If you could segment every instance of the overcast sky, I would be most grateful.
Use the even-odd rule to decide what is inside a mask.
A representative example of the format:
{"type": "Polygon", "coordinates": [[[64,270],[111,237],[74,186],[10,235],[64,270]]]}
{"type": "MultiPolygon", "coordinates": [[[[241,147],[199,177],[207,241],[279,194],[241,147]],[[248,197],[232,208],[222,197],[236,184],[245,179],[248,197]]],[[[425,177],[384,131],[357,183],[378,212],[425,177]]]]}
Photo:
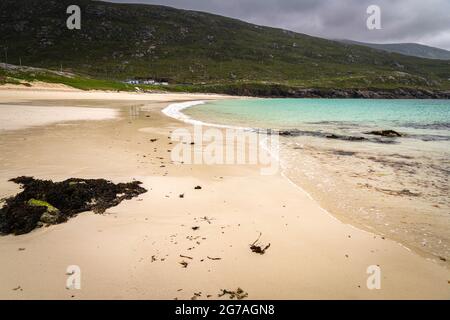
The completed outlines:
{"type": "Polygon", "coordinates": [[[380,43],[399,42],[413,42],[425,44],[450,50],[450,0],[108,0],[114,2],[143,3],[165,5],[185,9],[199,10],[236,18],[256,24],[278,27],[312,35],[333,39],[348,39],[360,41],[380,43]],[[381,30],[368,30],[366,26],[367,15],[366,10],[369,5],[378,5],[381,10],[381,30]]]}

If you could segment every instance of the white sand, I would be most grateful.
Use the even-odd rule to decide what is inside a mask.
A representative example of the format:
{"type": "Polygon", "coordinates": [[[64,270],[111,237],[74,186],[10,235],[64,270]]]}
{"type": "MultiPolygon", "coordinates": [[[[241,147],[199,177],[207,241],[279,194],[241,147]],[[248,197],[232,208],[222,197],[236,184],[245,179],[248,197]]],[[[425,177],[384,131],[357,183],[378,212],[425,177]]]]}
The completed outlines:
{"type": "Polygon", "coordinates": [[[60,122],[74,121],[91,120],[105,120],[114,119],[118,114],[117,110],[105,108],[68,107],[33,106],[17,105],[0,105],[0,131],[7,130],[13,130],[22,129],[30,127],[50,124],[60,122]]]}
{"type": "MultiPolygon", "coordinates": [[[[0,237],[0,299],[189,299],[200,291],[201,299],[217,299],[220,289],[236,290],[239,286],[249,294],[249,299],[297,299],[306,298],[351,299],[450,298],[450,272],[446,267],[408,250],[394,241],[355,228],[332,217],[301,189],[294,186],[280,174],[262,177],[259,166],[180,165],[171,161],[169,150],[174,146],[169,138],[171,130],[192,127],[162,114],[161,109],[174,101],[207,99],[207,95],[151,95],[96,93],[77,92],[69,94],[43,91],[27,94],[28,104],[45,100],[72,99],[72,105],[98,97],[106,101],[89,101],[92,106],[112,106],[115,98],[129,101],[118,108],[119,117],[112,121],[83,121],[71,126],[43,126],[14,131],[0,137],[0,198],[16,194],[19,188],[7,179],[22,175],[31,175],[43,179],[63,180],[71,177],[104,178],[119,182],[141,180],[149,192],[109,209],[103,216],[85,212],[63,224],[37,229],[25,235],[0,237]],[[81,290],[66,290],[66,267],[77,264],[81,269],[81,290]],[[379,265],[381,269],[381,289],[370,290],[366,285],[368,277],[366,270],[370,265],[379,265]],[[249,246],[260,232],[264,233],[260,243],[272,245],[265,255],[251,253],[249,246]],[[146,101],[147,111],[130,115],[130,106],[135,106],[135,100],[146,101]],[[184,260],[190,264],[185,269],[179,264],[184,260]],[[194,190],[195,185],[202,185],[202,190],[194,190]],[[211,218],[210,223],[201,217],[211,218]],[[201,227],[194,231],[193,226],[201,227]]],[[[0,91],[0,102],[11,101],[21,102],[25,98],[12,91],[0,91]]]]}

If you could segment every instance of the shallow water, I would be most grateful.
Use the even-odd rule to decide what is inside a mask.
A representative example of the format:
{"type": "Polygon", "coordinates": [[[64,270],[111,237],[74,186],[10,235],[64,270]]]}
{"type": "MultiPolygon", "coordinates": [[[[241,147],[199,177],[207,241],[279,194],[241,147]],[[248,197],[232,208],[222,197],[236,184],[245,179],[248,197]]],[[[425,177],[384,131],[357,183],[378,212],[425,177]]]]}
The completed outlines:
{"type": "Polygon", "coordinates": [[[284,173],[293,181],[307,190],[328,210],[342,219],[386,235],[422,252],[450,260],[450,207],[449,186],[450,164],[450,100],[429,100],[293,99],[250,99],[217,101],[192,107],[182,111],[190,117],[203,122],[244,127],[277,129],[287,131],[290,135],[281,137],[280,157],[284,173]],[[382,129],[392,129],[403,134],[402,137],[390,138],[367,134],[367,132],[382,129]]]}

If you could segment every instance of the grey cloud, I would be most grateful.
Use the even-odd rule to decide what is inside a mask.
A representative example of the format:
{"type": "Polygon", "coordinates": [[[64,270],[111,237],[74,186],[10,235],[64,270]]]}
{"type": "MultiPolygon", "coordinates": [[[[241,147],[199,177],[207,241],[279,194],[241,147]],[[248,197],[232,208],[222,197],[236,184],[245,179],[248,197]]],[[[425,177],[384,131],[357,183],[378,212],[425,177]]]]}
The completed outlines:
{"type": "Polygon", "coordinates": [[[114,0],[114,2],[142,3],[166,5],[178,8],[204,11],[232,17],[257,24],[283,28],[302,33],[333,39],[350,39],[360,41],[385,43],[394,42],[416,42],[439,47],[450,50],[450,0],[300,0],[114,0]],[[377,5],[381,8],[382,30],[370,30],[366,29],[367,7],[372,4],[377,5]]]}

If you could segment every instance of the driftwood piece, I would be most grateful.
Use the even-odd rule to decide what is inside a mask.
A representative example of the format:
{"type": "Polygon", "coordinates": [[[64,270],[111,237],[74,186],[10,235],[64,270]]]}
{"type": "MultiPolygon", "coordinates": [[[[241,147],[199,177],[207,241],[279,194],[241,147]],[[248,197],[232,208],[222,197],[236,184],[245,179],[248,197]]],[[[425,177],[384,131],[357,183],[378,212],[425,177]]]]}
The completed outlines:
{"type": "Polygon", "coordinates": [[[220,260],[223,258],[217,257],[213,257],[207,256],[208,259],[213,260],[220,260]]]}

